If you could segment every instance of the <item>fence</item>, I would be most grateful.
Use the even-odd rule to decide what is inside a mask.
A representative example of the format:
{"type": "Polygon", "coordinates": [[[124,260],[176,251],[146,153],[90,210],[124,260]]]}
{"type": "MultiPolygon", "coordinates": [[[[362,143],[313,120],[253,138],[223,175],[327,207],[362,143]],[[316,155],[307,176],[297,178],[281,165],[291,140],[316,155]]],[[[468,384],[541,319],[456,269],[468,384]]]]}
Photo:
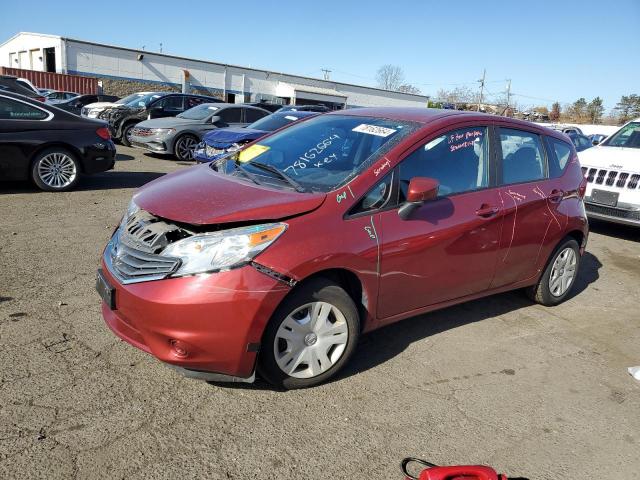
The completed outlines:
{"type": "Polygon", "coordinates": [[[94,78],[54,73],[4,67],[0,67],[0,73],[28,79],[32,83],[39,88],[51,89],[65,91],[69,91],[81,94],[98,94],[98,80],[94,78]]]}

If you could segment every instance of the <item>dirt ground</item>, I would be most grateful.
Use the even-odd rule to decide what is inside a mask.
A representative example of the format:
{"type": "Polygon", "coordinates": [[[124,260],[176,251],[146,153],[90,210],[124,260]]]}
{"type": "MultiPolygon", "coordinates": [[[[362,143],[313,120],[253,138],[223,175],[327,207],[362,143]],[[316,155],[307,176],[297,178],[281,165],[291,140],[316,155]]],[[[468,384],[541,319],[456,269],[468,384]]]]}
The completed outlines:
{"type": "Polygon", "coordinates": [[[40,193],[26,184],[0,184],[0,478],[167,478],[323,478],[401,479],[398,464],[404,456],[418,456],[439,464],[486,463],[511,476],[533,479],[636,479],[640,471],[640,384],[627,373],[628,366],[640,365],[640,230],[594,222],[574,296],[562,305],[551,309],[532,304],[519,292],[498,295],[408,320],[365,336],[351,364],[338,380],[316,388],[289,392],[275,391],[260,381],[253,386],[217,385],[183,378],[148,355],[117,339],[102,322],[94,282],[101,251],[136,187],[186,165],[121,147],[116,170],[85,179],[78,191],[60,194],[40,193]]]}

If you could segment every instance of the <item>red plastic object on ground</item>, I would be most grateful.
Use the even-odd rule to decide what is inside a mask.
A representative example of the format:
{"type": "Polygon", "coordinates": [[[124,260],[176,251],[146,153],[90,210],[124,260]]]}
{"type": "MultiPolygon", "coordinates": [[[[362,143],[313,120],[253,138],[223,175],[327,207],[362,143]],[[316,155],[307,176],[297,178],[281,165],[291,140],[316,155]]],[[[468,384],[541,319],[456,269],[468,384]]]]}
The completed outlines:
{"type": "Polygon", "coordinates": [[[401,466],[403,472],[406,476],[406,480],[508,480],[506,476],[502,474],[498,474],[490,467],[478,465],[446,466],[438,466],[422,460],[413,458],[407,458],[402,461],[401,466]],[[418,477],[411,475],[408,470],[408,465],[412,463],[417,463],[427,467],[422,470],[418,477]]]}

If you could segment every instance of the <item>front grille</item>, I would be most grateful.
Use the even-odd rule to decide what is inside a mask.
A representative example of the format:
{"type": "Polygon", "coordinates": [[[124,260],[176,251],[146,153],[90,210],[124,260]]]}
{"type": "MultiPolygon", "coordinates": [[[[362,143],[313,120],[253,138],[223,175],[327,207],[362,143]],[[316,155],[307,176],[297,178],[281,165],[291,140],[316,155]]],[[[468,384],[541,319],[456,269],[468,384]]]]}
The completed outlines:
{"type": "Polygon", "coordinates": [[[162,278],[174,272],[177,268],[179,263],[178,259],[152,254],[127,246],[114,237],[115,241],[114,240],[111,252],[111,264],[116,273],[124,280],[147,280],[153,278],[162,278]]]}
{"type": "Polygon", "coordinates": [[[605,206],[592,204],[593,203],[585,203],[586,211],[598,214],[624,219],[635,220],[640,221],[640,210],[628,210],[624,209],[605,206]]]}
{"type": "Polygon", "coordinates": [[[592,168],[582,167],[583,174],[587,179],[588,183],[594,183],[598,185],[614,186],[619,188],[636,189],[640,181],[640,174],[632,174],[625,172],[621,172],[617,170],[611,170],[592,168]]]}
{"type": "Polygon", "coordinates": [[[136,127],[132,129],[132,135],[143,137],[150,136],[153,134],[152,130],[148,128],[138,127],[136,127]]]}

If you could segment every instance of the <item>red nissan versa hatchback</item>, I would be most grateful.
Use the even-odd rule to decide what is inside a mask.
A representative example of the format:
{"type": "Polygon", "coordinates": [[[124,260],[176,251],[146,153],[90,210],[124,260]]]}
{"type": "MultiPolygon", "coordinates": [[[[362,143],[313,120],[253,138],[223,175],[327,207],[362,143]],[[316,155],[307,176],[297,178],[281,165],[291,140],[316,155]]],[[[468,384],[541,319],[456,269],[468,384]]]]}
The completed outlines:
{"type": "Polygon", "coordinates": [[[525,122],[494,116],[445,110],[380,108],[349,110],[317,116],[272,134],[212,164],[191,167],[153,181],[138,191],[104,252],[97,282],[106,323],[119,337],[193,377],[221,381],[253,381],[256,372],[269,382],[287,388],[309,387],[331,378],[348,362],[362,333],[432,310],[503,291],[526,287],[533,300],[548,306],[563,302],[574,284],[589,233],[582,197],[586,186],[572,141],[566,135],[525,122]]]}

